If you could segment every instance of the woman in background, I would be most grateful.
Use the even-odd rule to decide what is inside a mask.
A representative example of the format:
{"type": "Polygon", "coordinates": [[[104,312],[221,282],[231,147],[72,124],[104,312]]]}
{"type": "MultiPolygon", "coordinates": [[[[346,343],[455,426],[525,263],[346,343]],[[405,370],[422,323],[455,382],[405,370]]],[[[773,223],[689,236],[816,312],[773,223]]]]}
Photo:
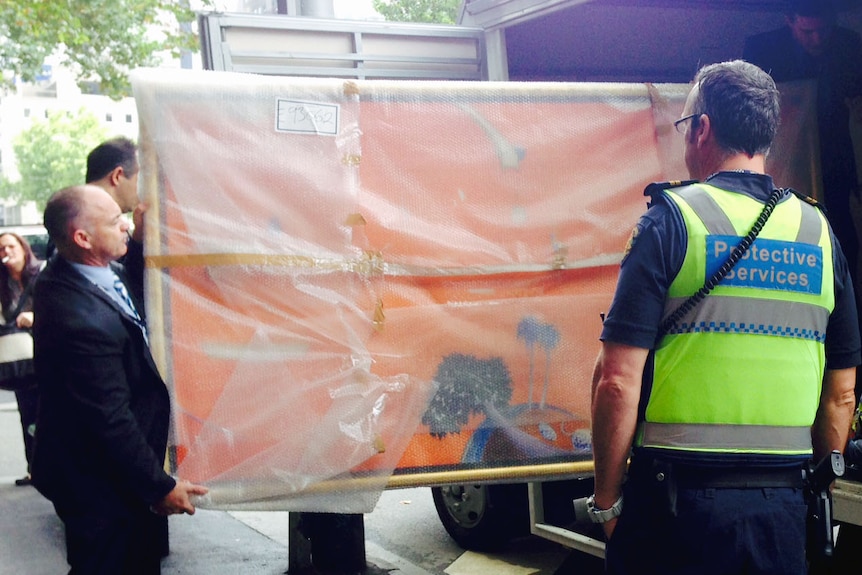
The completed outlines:
{"type": "MultiPolygon", "coordinates": [[[[29,244],[24,238],[13,232],[0,233],[0,298],[0,307],[5,325],[15,323],[20,328],[32,328],[33,322],[32,289],[28,291],[26,299],[17,317],[10,317],[18,307],[21,298],[28,286],[34,282],[43,263],[35,257],[29,244]]],[[[34,438],[36,415],[38,407],[38,391],[35,384],[35,375],[24,376],[29,380],[20,386],[20,390],[15,392],[21,422],[28,472],[26,476],[15,481],[16,485],[23,486],[31,483],[29,470],[34,438]]]]}

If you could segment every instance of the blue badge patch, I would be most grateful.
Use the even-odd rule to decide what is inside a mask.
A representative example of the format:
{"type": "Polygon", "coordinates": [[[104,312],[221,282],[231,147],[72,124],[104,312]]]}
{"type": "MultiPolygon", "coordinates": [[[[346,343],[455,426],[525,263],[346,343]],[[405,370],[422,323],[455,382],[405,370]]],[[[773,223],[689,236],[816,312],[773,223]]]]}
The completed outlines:
{"type": "MultiPolygon", "coordinates": [[[[821,294],[823,271],[822,250],[820,246],[793,242],[764,239],[757,239],[736,265],[722,281],[722,285],[815,294],[821,294]]],[[[741,238],[734,236],[711,235],[706,237],[707,255],[707,277],[711,277],[726,260],[741,238]]]]}

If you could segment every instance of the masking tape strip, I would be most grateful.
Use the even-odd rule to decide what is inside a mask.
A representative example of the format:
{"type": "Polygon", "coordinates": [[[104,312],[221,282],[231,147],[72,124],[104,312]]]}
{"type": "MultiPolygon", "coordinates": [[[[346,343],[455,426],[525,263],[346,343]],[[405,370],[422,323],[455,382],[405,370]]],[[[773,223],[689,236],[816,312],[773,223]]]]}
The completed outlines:
{"type": "Polygon", "coordinates": [[[309,270],[350,272],[372,275],[425,277],[449,277],[479,275],[501,275],[515,273],[536,273],[554,270],[574,270],[617,265],[622,261],[623,253],[605,254],[576,261],[563,262],[558,257],[548,264],[516,264],[488,266],[432,267],[403,265],[386,263],[380,254],[367,252],[365,257],[359,260],[328,260],[296,255],[225,253],[170,255],[148,255],[145,259],[145,267],[165,270],[174,268],[236,266],[286,267],[309,270]]]}

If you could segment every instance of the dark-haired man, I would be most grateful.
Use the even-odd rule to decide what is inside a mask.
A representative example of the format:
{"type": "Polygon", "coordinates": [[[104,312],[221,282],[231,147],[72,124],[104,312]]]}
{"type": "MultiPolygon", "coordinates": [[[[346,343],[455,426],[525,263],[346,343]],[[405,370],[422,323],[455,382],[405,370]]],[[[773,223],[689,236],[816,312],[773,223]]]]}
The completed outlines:
{"type": "MultiPolygon", "coordinates": [[[[784,27],[753,36],[746,40],[742,58],[762,68],[778,83],[802,80],[817,81],[817,114],[819,130],[820,162],[823,190],[820,200],[826,207],[829,220],[847,258],[857,295],[860,296],[857,270],[859,255],[858,233],[855,225],[851,197],[859,198],[860,184],[849,125],[851,113],[858,114],[862,107],[862,42],[857,32],[836,25],[837,13],[831,0],[790,0],[784,27]]],[[[857,397],[862,391],[862,379],[857,386],[857,397]]]]}
{"type": "MultiPolygon", "coordinates": [[[[132,213],[133,226],[130,235],[131,240],[128,245],[128,255],[120,259],[121,263],[128,257],[143,260],[144,216],[147,206],[139,200],[137,189],[139,172],[138,149],[135,143],[127,138],[121,136],[106,141],[95,147],[88,155],[87,160],[86,183],[100,187],[108,193],[119,206],[123,213],[132,213]]],[[[131,266],[129,272],[131,276],[130,287],[139,298],[143,299],[143,267],[131,266]]]]}
{"type": "Polygon", "coordinates": [[[107,191],[118,204],[124,213],[132,212],[138,205],[137,184],[139,169],[139,165],[137,157],[137,146],[130,140],[124,137],[117,137],[102,143],[93,149],[88,155],[87,160],[86,183],[99,186],[107,191]]]}
{"type": "Polygon", "coordinates": [[[802,467],[807,461],[844,447],[853,412],[855,367],[860,363],[860,342],[853,289],[842,252],[821,212],[789,192],[776,189],[765,171],[765,156],[775,136],[779,115],[779,93],[772,79],[759,68],[740,60],[703,67],[697,74],[677,127],[685,139],[685,160],[691,177],[699,182],[679,187],[651,186],[653,204],[637,225],[603,329],[593,384],[592,418],[596,489],[591,514],[608,536],[606,559],[608,573],[648,575],[739,573],[805,575],[806,506],[802,494],[802,467]],[[704,287],[758,220],[766,220],[752,246],[702,300],[688,300],[704,287]]]}
{"type": "Polygon", "coordinates": [[[189,496],[207,493],[206,488],[172,478],[163,470],[170,411],[169,395],[149,350],[142,302],[130,291],[126,270],[115,261],[127,253],[128,223],[117,203],[100,187],[85,185],[63,189],[50,197],[44,214],[45,225],[58,250],[41,275],[34,294],[35,367],[41,398],[33,466],[33,483],[52,503],[65,526],[68,561],[74,573],[94,575],[158,575],[165,544],[166,514],[195,512],[189,496]]]}

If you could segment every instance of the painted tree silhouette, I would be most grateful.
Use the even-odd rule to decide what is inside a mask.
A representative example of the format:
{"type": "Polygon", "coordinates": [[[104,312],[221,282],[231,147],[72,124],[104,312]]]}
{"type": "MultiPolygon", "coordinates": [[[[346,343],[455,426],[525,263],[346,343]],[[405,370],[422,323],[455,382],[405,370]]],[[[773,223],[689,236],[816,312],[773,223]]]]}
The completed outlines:
{"type": "Polygon", "coordinates": [[[550,352],[558,345],[560,337],[559,331],[553,324],[545,323],[533,316],[527,316],[518,323],[517,338],[524,341],[529,351],[529,386],[528,401],[529,405],[533,406],[535,358],[535,351],[537,344],[545,351],[546,366],[544,377],[544,384],[541,398],[540,407],[545,406],[549,384],[550,360],[550,352]]]}
{"type": "Polygon", "coordinates": [[[449,433],[459,433],[471,415],[485,413],[486,406],[505,407],[511,399],[512,391],[512,384],[509,372],[501,357],[480,359],[474,356],[456,353],[445,356],[439,365],[434,378],[439,385],[438,390],[422,418],[422,422],[429,426],[431,435],[437,438],[442,438],[449,433]]]}
{"type": "Polygon", "coordinates": [[[546,363],[543,389],[541,398],[540,407],[544,408],[546,401],[549,384],[550,362],[551,351],[558,345],[560,338],[559,332],[553,324],[543,324],[539,332],[538,341],[545,353],[546,363]]]}
{"type": "Polygon", "coordinates": [[[534,374],[535,346],[540,337],[541,323],[536,317],[528,316],[519,322],[517,330],[517,339],[524,340],[529,352],[529,385],[528,402],[531,406],[533,402],[534,374]]]}

